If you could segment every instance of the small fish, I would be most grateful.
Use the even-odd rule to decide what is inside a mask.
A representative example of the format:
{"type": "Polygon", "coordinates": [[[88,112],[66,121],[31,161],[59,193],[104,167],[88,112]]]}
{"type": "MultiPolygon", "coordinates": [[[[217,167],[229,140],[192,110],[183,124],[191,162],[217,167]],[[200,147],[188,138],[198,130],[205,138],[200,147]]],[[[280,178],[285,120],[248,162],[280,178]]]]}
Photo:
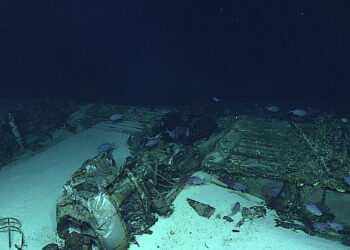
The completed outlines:
{"type": "Polygon", "coordinates": [[[350,185],[350,176],[346,176],[342,175],[342,177],[345,183],[349,185],[350,185]]]}
{"type": "Polygon", "coordinates": [[[111,115],[109,119],[113,121],[121,119],[123,116],[121,113],[117,113],[112,115],[111,115]]]}
{"type": "MultiPolygon", "coordinates": [[[[267,196],[267,197],[271,197],[276,198],[281,191],[281,188],[280,187],[276,187],[268,186],[264,185],[263,187],[262,185],[262,190],[263,194],[267,196]]],[[[283,191],[280,195],[281,198],[285,198],[286,197],[286,193],[284,192],[283,191]]]]}
{"type": "Polygon", "coordinates": [[[343,223],[342,225],[340,222],[336,221],[327,221],[327,222],[331,229],[335,230],[336,231],[340,231],[344,229],[343,223]]]}
{"type": "Polygon", "coordinates": [[[242,182],[234,182],[230,185],[229,186],[230,188],[235,190],[243,192],[247,190],[248,188],[246,184],[242,182]]]}
{"type": "Polygon", "coordinates": [[[341,117],[341,121],[344,123],[348,123],[349,122],[347,118],[343,117],[342,119],[341,117]]]}
{"type": "Polygon", "coordinates": [[[316,231],[318,231],[318,232],[322,233],[330,231],[331,227],[330,226],[327,222],[316,222],[314,223],[313,224],[313,225],[316,231]]]}
{"type": "Polygon", "coordinates": [[[205,180],[199,177],[195,176],[192,176],[188,178],[187,183],[187,184],[192,185],[201,185],[205,183],[205,180]]]}
{"type": "Polygon", "coordinates": [[[318,216],[322,216],[323,214],[321,210],[320,210],[316,204],[312,203],[304,203],[304,205],[307,211],[311,213],[313,215],[318,216]]]}
{"type": "Polygon", "coordinates": [[[223,100],[215,97],[212,97],[212,100],[215,102],[219,102],[223,100]]]}
{"type": "Polygon", "coordinates": [[[234,190],[241,191],[243,192],[247,190],[248,188],[246,184],[242,182],[235,182],[230,179],[226,177],[222,177],[224,178],[220,178],[220,181],[224,183],[229,188],[234,190]]]}
{"type": "Polygon", "coordinates": [[[163,117],[162,116],[158,116],[154,118],[156,121],[161,121],[163,117]]]}
{"type": "Polygon", "coordinates": [[[278,107],[273,105],[269,105],[269,106],[264,107],[267,108],[265,109],[271,112],[278,112],[279,110],[279,108],[278,107]]]}
{"type": "Polygon", "coordinates": [[[177,134],[175,130],[170,130],[172,131],[168,130],[168,127],[165,132],[166,133],[168,133],[169,137],[173,138],[173,139],[177,137],[177,134]]]}
{"type": "Polygon", "coordinates": [[[146,147],[152,147],[158,144],[159,143],[159,139],[153,138],[149,139],[148,139],[145,144],[146,147]]]}
{"type": "Polygon", "coordinates": [[[295,109],[288,112],[291,113],[295,116],[303,117],[307,115],[307,111],[306,111],[302,109],[295,109]]]}
{"type": "Polygon", "coordinates": [[[232,208],[231,211],[231,216],[235,215],[240,209],[240,203],[238,202],[236,202],[232,208]]]}

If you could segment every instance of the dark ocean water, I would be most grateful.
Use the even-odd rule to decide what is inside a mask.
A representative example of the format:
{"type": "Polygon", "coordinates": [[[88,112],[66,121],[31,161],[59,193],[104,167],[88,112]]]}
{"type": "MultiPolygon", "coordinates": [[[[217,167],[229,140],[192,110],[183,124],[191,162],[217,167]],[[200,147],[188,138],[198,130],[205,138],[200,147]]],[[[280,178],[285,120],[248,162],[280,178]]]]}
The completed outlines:
{"type": "Polygon", "coordinates": [[[350,5],[348,1],[294,1],[290,2],[272,1],[153,1],[107,1],[99,2],[86,0],[82,1],[3,1],[0,10],[0,67],[1,98],[12,98],[58,96],[71,97],[81,101],[102,101],[115,104],[166,105],[190,103],[194,99],[216,96],[230,102],[286,103],[294,106],[303,103],[347,108],[350,78],[349,67],[350,45],[350,5]]]}

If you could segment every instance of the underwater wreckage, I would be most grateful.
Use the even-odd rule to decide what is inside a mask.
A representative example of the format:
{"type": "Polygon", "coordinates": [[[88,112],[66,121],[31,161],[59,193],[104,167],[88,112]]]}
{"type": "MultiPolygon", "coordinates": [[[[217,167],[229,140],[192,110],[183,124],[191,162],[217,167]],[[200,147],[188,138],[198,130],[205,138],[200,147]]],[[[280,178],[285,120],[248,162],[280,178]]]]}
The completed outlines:
{"type": "MultiPolygon", "coordinates": [[[[344,200],[349,201],[350,186],[347,180],[350,173],[350,153],[349,126],[339,120],[330,118],[327,114],[321,114],[311,121],[302,121],[290,119],[250,116],[237,116],[228,112],[226,107],[215,103],[205,105],[185,107],[164,113],[160,119],[148,120],[144,122],[142,131],[131,136],[128,143],[133,154],[120,169],[115,168],[105,152],[101,152],[91,159],[86,160],[66,183],[56,208],[57,232],[67,246],[91,249],[92,245],[102,249],[126,249],[131,241],[135,241],[134,235],[153,232],[149,229],[157,220],[155,215],[168,216],[172,213],[172,203],[191,175],[200,169],[214,176],[213,183],[232,189],[242,182],[249,188],[243,191],[264,199],[266,208],[275,209],[279,217],[275,225],[296,230],[302,230],[311,235],[316,235],[341,241],[345,245],[350,245],[350,220],[340,212],[339,207],[344,200]],[[289,221],[301,221],[297,225],[289,221]],[[344,226],[337,226],[336,221],[344,226]]],[[[102,120],[100,111],[105,109],[106,119],[114,112],[124,113],[128,108],[113,107],[109,105],[94,105],[90,107],[88,120],[92,125],[102,120]]],[[[0,131],[9,134],[10,129],[0,131]]],[[[21,133],[25,142],[26,133],[21,133]]]]}

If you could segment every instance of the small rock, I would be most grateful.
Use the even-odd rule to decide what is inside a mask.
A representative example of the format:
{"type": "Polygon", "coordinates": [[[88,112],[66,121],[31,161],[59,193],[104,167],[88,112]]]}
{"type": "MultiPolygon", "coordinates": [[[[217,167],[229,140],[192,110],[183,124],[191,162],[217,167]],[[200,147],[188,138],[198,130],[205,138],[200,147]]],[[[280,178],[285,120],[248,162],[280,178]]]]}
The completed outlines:
{"type": "Polygon", "coordinates": [[[59,250],[59,246],[56,244],[52,243],[50,244],[49,244],[42,248],[42,250],[59,250]]]}
{"type": "Polygon", "coordinates": [[[228,216],[225,216],[222,218],[229,222],[233,222],[233,219],[232,218],[228,216]]]}
{"type": "Polygon", "coordinates": [[[202,203],[191,199],[187,198],[187,201],[191,207],[195,210],[197,214],[203,217],[205,217],[209,219],[214,212],[215,212],[215,208],[207,204],[202,203]]]}

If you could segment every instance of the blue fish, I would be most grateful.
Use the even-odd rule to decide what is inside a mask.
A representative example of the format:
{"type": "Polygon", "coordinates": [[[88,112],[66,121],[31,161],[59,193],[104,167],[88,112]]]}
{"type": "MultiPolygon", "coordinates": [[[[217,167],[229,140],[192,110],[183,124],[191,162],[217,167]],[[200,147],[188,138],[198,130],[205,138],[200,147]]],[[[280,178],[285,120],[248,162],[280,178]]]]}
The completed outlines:
{"type": "Polygon", "coordinates": [[[231,212],[231,216],[235,215],[240,209],[240,203],[238,202],[237,201],[233,207],[232,206],[231,212]]]}
{"type": "Polygon", "coordinates": [[[312,203],[304,203],[304,205],[307,211],[311,213],[313,215],[318,216],[322,216],[323,214],[321,210],[316,204],[312,203]]]}

